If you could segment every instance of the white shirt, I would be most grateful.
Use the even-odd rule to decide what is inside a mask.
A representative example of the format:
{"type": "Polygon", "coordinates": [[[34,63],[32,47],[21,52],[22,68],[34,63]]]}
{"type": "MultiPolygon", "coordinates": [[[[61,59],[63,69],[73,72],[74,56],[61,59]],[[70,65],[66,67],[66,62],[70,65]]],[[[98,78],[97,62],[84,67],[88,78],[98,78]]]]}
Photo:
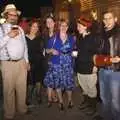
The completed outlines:
{"type": "Polygon", "coordinates": [[[10,59],[14,60],[25,59],[27,63],[28,61],[28,51],[26,42],[25,37],[23,30],[19,27],[20,33],[20,34],[14,38],[10,38],[7,34],[10,30],[12,26],[11,24],[6,23],[2,25],[2,29],[0,26],[0,60],[6,60],[10,59]]]}

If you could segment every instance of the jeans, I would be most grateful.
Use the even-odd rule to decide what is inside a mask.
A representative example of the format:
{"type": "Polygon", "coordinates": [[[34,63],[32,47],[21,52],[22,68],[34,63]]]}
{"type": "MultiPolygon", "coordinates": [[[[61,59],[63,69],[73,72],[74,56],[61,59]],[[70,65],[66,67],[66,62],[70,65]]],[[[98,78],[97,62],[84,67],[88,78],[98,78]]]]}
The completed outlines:
{"type": "Polygon", "coordinates": [[[113,70],[109,69],[100,69],[99,73],[99,77],[100,91],[100,95],[102,102],[103,110],[105,117],[109,119],[110,120],[113,118],[115,120],[120,120],[120,72],[114,72],[113,70]]]}

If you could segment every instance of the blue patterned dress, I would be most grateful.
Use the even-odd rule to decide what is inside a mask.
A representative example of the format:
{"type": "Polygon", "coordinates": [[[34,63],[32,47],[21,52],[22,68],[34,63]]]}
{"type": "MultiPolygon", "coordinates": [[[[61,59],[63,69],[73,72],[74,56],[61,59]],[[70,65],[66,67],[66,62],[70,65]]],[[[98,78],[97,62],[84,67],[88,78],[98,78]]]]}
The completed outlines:
{"type": "Polygon", "coordinates": [[[71,53],[73,49],[74,44],[74,40],[72,36],[68,36],[68,37],[67,41],[63,44],[61,39],[60,38],[58,33],[57,35],[52,38],[48,41],[48,48],[51,48],[53,44],[53,42],[56,36],[56,40],[54,45],[53,48],[57,50],[58,52],[59,50],[59,55],[53,55],[50,60],[51,64],[50,65],[47,73],[46,74],[44,81],[45,86],[48,87],[58,89],[58,88],[62,89],[71,90],[75,87],[75,83],[73,77],[73,59],[71,55],[71,53]]]}

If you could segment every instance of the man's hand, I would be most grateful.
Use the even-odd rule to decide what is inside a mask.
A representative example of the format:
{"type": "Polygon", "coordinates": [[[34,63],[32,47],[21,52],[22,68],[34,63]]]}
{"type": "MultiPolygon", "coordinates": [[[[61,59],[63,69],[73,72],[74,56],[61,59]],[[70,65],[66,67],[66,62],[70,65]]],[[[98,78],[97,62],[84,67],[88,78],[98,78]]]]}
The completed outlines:
{"type": "Polygon", "coordinates": [[[94,65],[92,72],[92,73],[96,73],[98,70],[99,69],[95,66],[94,65]]]}
{"type": "Polygon", "coordinates": [[[113,63],[119,63],[120,61],[120,57],[117,56],[112,58],[109,60],[113,63]]]}

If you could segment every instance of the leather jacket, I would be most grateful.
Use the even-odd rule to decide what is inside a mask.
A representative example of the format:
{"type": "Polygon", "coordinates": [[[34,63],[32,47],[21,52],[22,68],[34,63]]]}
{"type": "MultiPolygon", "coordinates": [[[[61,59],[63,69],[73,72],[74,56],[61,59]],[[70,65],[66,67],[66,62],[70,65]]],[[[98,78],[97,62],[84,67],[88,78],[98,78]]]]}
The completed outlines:
{"type": "MultiPolygon", "coordinates": [[[[120,57],[120,27],[118,25],[114,25],[116,26],[111,30],[109,31],[105,31],[103,35],[101,41],[102,39],[101,46],[100,53],[106,55],[111,55],[111,51],[112,53],[112,55],[113,57],[118,56],[120,57]],[[111,45],[112,43],[112,48],[110,51],[111,45]],[[111,39],[111,43],[110,41],[111,39]]],[[[112,64],[112,66],[113,70],[118,71],[120,70],[120,63],[114,63],[116,64],[112,64]]]]}

